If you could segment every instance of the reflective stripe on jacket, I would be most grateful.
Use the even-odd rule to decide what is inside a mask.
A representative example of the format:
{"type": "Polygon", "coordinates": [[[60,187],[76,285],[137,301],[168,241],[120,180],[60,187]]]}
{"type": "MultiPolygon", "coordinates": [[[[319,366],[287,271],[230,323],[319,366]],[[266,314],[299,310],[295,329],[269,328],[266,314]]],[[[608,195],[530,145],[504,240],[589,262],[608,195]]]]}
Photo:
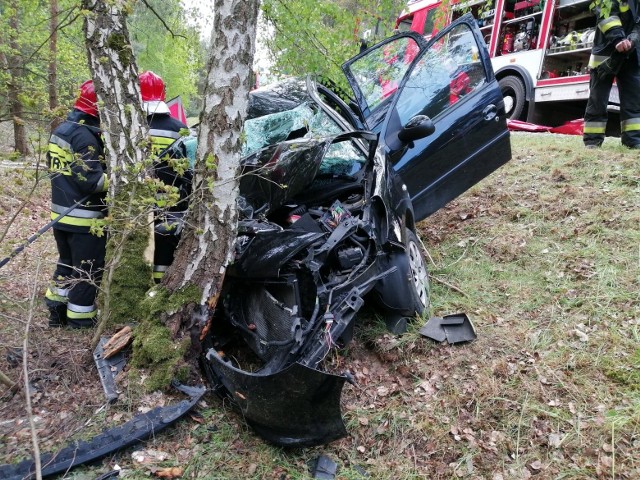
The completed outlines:
{"type": "MultiPolygon", "coordinates": [[[[611,0],[611,10],[607,12],[594,2],[592,10],[597,18],[597,26],[591,55],[589,61],[589,68],[595,68],[600,65],[616,51],[615,46],[629,35],[632,31],[637,23],[640,13],[638,10],[638,0],[629,0],[627,1],[611,0]],[[602,16],[606,13],[607,17],[602,16]]],[[[640,63],[640,48],[635,48],[629,55],[636,55],[640,63]]]]}
{"type": "Polygon", "coordinates": [[[74,109],[68,116],[65,122],[55,129],[50,138],[47,155],[48,157],[52,191],[51,218],[54,219],[85,196],[89,195],[88,199],[76,207],[57,223],[53,228],[75,232],[88,232],[92,225],[104,223],[100,221],[106,216],[105,193],[108,187],[108,182],[105,171],[103,142],[100,136],[99,120],[95,117],[74,109]]]}
{"type": "MultiPolygon", "coordinates": [[[[171,212],[186,212],[188,205],[188,197],[191,193],[192,171],[186,164],[182,169],[176,169],[171,160],[182,159],[187,163],[187,153],[185,147],[172,148],[168,154],[154,160],[154,172],[156,177],[165,184],[176,187],[180,197],[177,203],[167,209],[171,212]]],[[[153,155],[158,156],[176,141],[188,133],[188,126],[167,114],[154,114],[148,116],[149,131],[151,138],[152,151],[153,155]]],[[[165,200],[166,194],[159,192],[157,196],[159,200],[165,200]]],[[[156,218],[156,224],[165,223],[159,214],[156,218]]]]}

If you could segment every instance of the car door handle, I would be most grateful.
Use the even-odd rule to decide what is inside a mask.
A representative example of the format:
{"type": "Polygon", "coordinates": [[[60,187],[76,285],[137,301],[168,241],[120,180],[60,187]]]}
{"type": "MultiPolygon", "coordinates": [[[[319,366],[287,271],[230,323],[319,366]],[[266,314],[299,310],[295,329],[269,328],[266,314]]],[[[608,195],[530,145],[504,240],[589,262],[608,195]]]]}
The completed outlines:
{"type": "Polygon", "coordinates": [[[481,112],[485,120],[489,121],[495,118],[497,114],[497,109],[496,105],[492,104],[491,104],[484,108],[485,109],[481,112]]]}

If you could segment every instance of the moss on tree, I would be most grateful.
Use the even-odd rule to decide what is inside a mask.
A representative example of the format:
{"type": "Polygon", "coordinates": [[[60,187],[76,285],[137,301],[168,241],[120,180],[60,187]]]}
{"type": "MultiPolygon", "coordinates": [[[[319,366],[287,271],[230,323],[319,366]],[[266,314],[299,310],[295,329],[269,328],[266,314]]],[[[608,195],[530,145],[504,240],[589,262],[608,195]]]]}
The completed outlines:
{"type": "MultiPolygon", "coordinates": [[[[110,325],[134,322],[142,320],[140,313],[139,304],[152,284],[151,266],[145,261],[144,253],[149,241],[149,233],[147,228],[129,233],[119,261],[114,271],[112,282],[110,286],[110,310],[109,321],[110,325]]],[[[118,242],[109,242],[109,247],[107,253],[107,261],[113,260],[118,242]]]]}
{"type": "Polygon", "coordinates": [[[200,289],[193,286],[171,293],[164,287],[160,285],[153,288],[140,304],[139,309],[143,319],[135,330],[133,346],[133,359],[132,364],[135,369],[145,369],[150,373],[144,382],[144,387],[149,391],[167,388],[174,378],[185,382],[191,368],[184,358],[191,345],[190,337],[185,337],[180,340],[175,339],[166,323],[168,319],[188,305],[198,303],[201,295],[200,289]]]}

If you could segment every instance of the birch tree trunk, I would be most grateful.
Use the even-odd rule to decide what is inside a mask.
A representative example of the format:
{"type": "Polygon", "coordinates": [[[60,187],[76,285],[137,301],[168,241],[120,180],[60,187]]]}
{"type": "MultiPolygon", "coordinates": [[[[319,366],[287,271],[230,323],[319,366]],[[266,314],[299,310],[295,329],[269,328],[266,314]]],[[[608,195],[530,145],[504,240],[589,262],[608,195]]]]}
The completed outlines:
{"type": "MultiPolygon", "coordinates": [[[[203,109],[200,118],[198,153],[194,175],[194,188],[186,225],[172,265],[164,277],[158,297],[163,299],[164,312],[161,316],[163,324],[168,328],[174,344],[178,343],[184,347],[179,352],[193,369],[200,350],[200,336],[217,301],[226,268],[233,256],[237,225],[238,170],[241,153],[241,137],[243,122],[248,106],[248,96],[251,84],[259,0],[216,0],[203,109]],[[167,311],[167,305],[174,305],[174,311],[167,311]]],[[[165,387],[178,369],[183,373],[185,365],[175,359],[162,358],[153,365],[158,345],[150,347],[159,335],[157,330],[147,328],[148,340],[138,336],[134,343],[134,365],[146,360],[151,369],[155,368],[158,376],[147,384],[147,388],[165,387]]]]}
{"type": "Polygon", "coordinates": [[[137,319],[138,305],[150,285],[150,269],[144,264],[143,252],[148,243],[148,209],[141,200],[144,196],[153,195],[154,191],[145,191],[143,182],[148,132],[146,117],[143,113],[136,64],[129,38],[126,22],[126,16],[132,6],[130,0],[83,0],[83,9],[85,13],[84,31],[89,63],[97,95],[109,176],[109,238],[107,250],[107,263],[102,285],[102,318],[94,339],[96,343],[108,319],[113,316],[113,321],[125,322],[137,319]]]}
{"type": "Polygon", "coordinates": [[[225,0],[216,2],[216,6],[204,96],[203,110],[200,117],[200,127],[198,145],[198,156],[194,178],[194,195],[187,223],[193,227],[184,232],[175,260],[164,283],[171,291],[193,284],[202,289],[201,304],[208,304],[216,297],[224,275],[225,268],[233,256],[233,246],[237,230],[238,169],[241,152],[241,137],[243,122],[248,106],[248,94],[251,89],[252,69],[255,47],[256,27],[259,1],[225,0]]]}

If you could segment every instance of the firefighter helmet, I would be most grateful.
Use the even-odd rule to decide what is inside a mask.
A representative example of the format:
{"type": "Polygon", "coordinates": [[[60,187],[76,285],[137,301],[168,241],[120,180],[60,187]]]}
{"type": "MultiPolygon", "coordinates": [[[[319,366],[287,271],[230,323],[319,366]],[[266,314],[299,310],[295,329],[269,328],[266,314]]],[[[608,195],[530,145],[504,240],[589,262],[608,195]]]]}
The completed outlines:
{"type": "Polygon", "coordinates": [[[164,82],[161,77],[151,71],[147,71],[139,74],[140,89],[143,102],[143,106],[147,114],[162,113],[170,113],[165,101],[166,90],[164,82]]]}
{"type": "Polygon", "coordinates": [[[86,80],[80,87],[79,92],[80,90],[79,97],[75,100],[74,108],[92,116],[98,117],[97,98],[92,80],[86,80]]]}

